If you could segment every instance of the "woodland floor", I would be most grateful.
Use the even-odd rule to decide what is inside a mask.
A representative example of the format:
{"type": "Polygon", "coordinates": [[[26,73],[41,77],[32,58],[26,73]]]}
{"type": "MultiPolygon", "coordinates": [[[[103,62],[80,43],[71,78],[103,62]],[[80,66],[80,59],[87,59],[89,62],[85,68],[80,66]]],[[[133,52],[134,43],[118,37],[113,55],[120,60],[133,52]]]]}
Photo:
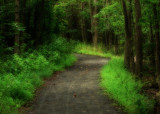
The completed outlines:
{"type": "Polygon", "coordinates": [[[99,86],[100,77],[99,74],[101,67],[107,63],[108,59],[100,57],[94,56],[76,54],[78,61],[71,67],[62,72],[60,72],[55,75],[51,78],[45,82],[44,86],[42,87],[36,92],[37,96],[34,101],[30,105],[23,108],[23,113],[30,114],[122,114],[124,113],[119,107],[115,106],[115,103],[104,95],[103,91],[99,86]]]}

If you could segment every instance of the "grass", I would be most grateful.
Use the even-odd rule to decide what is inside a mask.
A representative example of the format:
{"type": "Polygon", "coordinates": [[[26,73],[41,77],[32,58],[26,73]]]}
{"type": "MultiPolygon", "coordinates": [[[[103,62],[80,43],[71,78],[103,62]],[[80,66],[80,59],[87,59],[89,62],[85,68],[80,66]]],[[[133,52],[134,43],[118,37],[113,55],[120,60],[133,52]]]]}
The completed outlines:
{"type": "Polygon", "coordinates": [[[97,49],[94,49],[92,45],[88,45],[80,43],[80,44],[77,45],[76,50],[77,53],[93,55],[95,55],[110,58],[112,59],[102,68],[101,73],[101,80],[100,85],[103,89],[105,93],[106,94],[112,99],[113,99],[126,110],[126,112],[133,114],[144,114],[151,113],[153,109],[154,105],[154,101],[150,99],[140,92],[143,86],[143,84],[140,80],[138,81],[135,80],[133,75],[128,71],[126,70],[124,66],[123,55],[121,56],[114,56],[116,55],[112,54],[112,51],[106,52],[104,51],[104,47],[99,45],[97,49]]]}
{"type": "Polygon", "coordinates": [[[115,100],[116,101],[122,106],[125,107],[126,111],[130,113],[137,114],[144,114],[151,113],[153,109],[154,105],[154,104],[153,100],[149,99],[144,95],[140,93],[141,90],[143,86],[143,83],[140,81],[136,81],[133,77],[133,75],[126,70],[123,64],[123,59],[120,59],[114,58],[105,66],[102,68],[101,73],[101,85],[104,89],[105,93],[115,100]]]}
{"type": "Polygon", "coordinates": [[[92,45],[82,43],[78,43],[75,49],[75,52],[81,54],[94,55],[104,57],[111,58],[115,56],[110,52],[107,52],[107,53],[103,50],[105,50],[104,46],[100,45],[97,45],[99,46],[95,49],[92,45]]]}

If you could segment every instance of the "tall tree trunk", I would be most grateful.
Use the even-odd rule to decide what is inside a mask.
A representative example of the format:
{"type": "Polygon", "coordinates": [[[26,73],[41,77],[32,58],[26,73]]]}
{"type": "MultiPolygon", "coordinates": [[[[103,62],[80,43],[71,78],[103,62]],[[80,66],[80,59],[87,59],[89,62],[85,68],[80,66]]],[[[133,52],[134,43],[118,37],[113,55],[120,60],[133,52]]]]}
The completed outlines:
{"type": "MultiPolygon", "coordinates": [[[[108,50],[109,48],[109,30],[105,30],[104,35],[104,39],[105,45],[107,48],[108,50]]],[[[110,1],[108,0],[104,0],[104,3],[103,8],[107,7],[109,5],[110,1]]],[[[106,26],[108,26],[109,23],[107,22],[109,21],[105,21],[106,26]]],[[[103,17],[106,19],[109,17],[106,15],[103,17]]]]}
{"type": "Polygon", "coordinates": [[[159,89],[160,87],[160,36],[159,29],[160,31],[158,16],[157,5],[152,6],[154,7],[155,22],[155,28],[156,34],[155,32],[156,42],[156,51],[155,49],[156,53],[156,57],[155,55],[156,59],[155,57],[156,67],[156,75],[159,82],[158,85],[159,83],[159,89]]]}
{"type": "MultiPolygon", "coordinates": [[[[22,6],[21,9],[22,9],[21,12],[21,22],[25,28],[26,22],[26,4],[27,0],[23,0],[22,6]]],[[[25,31],[21,31],[20,34],[21,39],[20,40],[20,52],[23,53],[25,48],[25,45],[24,47],[25,44],[25,40],[24,42],[25,38],[24,39],[25,35],[25,31]]]]}
{"type": "Polygon", "coordinates": [[[151,53],[150,60],[150,64],[152,67],[152,69],[155,65],[155,48],[154,43],[155,43],[153,31],[153,26],[151,21],[150,24],[150,42],[152,45],[151,53]]]}
{"type": "Polygon", "coordinates": [[[125,23],[125,30],[126,34],[125,45],[125,50],[124,63],[126,68],[130,69],[130,65],[131,55],[131,29],[130,26],[131,28],[130,24],[131,24],[130,20],[131,16],[130,15],[130,10],[128,14],[126,3],[125,0],[122,0],[123,11],[125,23]]]}
{"type": "Polygon", "coordinates": [[[97,47],[98,33],[98,25],[97,18],[94,18],[94,17],[97,13],[97,0],[89,0],[90,15],[91,21],[91,30],[92,36],[93,44],[95,48],[97,47]]]}
{"type": "Polygon", "coordinates": [[[38,46],[39,45],[42,43],[42,35],[43,29],[42,31],[43,27],[42,29],[43,25],[43,21],[42,23],[43,18],[44,14],[43,16],[44,12],[43,13],[44,9],[44,6],[45,2],[46,1],[42,0],[38,2],[36,6],[36,8],[34,14],[34,31],[35,45],[36,49],[38,46]]]}
{"type": "Polygon", "coordinates": [[[90,19],[91,25],[90,23],[91,27],[90,26],[91,29],[91,35],[93,40],[93,0],[89,0],[89,4],[90,14],[90,19]]]}
{"type": "Polygon", "coordinates": [[[136,68],[135,69],[137,77],[138,76],[142,76],[143,63],[143,59],[142,46],[142,31],[141,26],[139,22],[140,22],[141,14],[141,7],[140,0],[135,0],[135,7],[136,21],[136,43],[135,41],[136,45],[136,68]]]}
{"type": "MultiPolygon", "coordinates": [[[[87,42],[86,31],[86,26],[84,17],[82,17],[81,20],[81,29],[82,39],[85,44],[87,42]]],[[[84,11],[85,5],[82,1],[81,6],[81,10],[84,11]]]]}
{"type": "MultiPolygon", "coordinates": [[[[20,50],[19,48],[20,42],[20,33],[17,29],[15,32],[15,36],[14,49],[14,53],[19,54],[20,50]]],[[[20,23],[20,13],[19,15],[20,11],[19,13],[20,9],[20,0],[15,0],[15,21],[17,25],[20,23]]]]}
{"type": "MultiPolygon", "coordinates": [[[[3,35],[4,29],[4,24],[0,18],[0,34],[3,35]]],[[[0,7],[5,5],[5,4],[4,0],[1,0],[0,3],[0,7]]]]}
{"type": "Polygon", "coordinates": [[[130,38],[130,55],[131,53],[130,58],[130,71],[133,73],[135,73],[135,69],[134,56],[133,45],[134,47],[134,40],[133,37],[134,39],[133,34],[133,29],[134,31],[133,26],[134,28],[133,24],[134,26],[133,19],[134,21],[133,17],[133,13],[132,2],[134,1],[130,0],[129,1],[129,9],[128,16],[129,24],[130,38]]]}

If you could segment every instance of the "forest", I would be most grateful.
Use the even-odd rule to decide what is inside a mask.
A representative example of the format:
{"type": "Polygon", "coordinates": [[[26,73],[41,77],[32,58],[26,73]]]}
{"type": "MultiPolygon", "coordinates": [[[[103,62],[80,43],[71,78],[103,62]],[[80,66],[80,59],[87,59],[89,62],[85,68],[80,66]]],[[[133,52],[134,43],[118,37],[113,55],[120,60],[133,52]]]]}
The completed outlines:
{"type": "Polygon", "coordinates": [[[160,113],[160,0],[0,0],[0,114],[16,114],[20,112],[19,110],[29,102],[34,99],[36,90],[44,84],[44,80],[50,78],[55,72],[64,70],[65,68],[73,65],[78,59],[75,55],[75,53],[98,56],[100,56],[108,59],[109,61],[100,71],[100,80],[99,84],[106,96],[114,100],[119,107],[121,107],[124,112],[134,114],[156,114],[160,113]]]}

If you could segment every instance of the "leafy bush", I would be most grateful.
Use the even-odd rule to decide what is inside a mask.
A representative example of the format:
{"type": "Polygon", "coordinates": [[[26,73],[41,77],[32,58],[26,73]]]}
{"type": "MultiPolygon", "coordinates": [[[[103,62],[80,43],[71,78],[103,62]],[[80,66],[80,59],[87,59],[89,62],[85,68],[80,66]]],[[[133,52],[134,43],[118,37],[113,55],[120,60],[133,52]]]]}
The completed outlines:
{"type": "Polygon", "coordinates": [[[41,47],[40,50],[40,52],[50,61],[54,61],[52,62],[57,63],[60,61],[58,60],[62,60],[59,58],[65,58],[65,56],[69,54],[73,51],[74,47],[74,43],[71,43],[67,41],[68,40],[61,38],[56,39],[58,40],[52,41],[54,42],[41,47]],[[48,51],[49,50],[51,51],[48,51]]]}
{"type": "Polygon", "coordinates": [[[33,98],[35,89],[43,83],[43,78],[50,76],[55,71],[63,69],[64,67],[72,65],[72,63],[77,59],[72,54],[73,47],[66,40],[61,38],[57,38],[57,40],[54,40],[54,42],[47,45],[42,46],[40,49],[31,53],[24,53],[24,54],[20,56],[18,55],[14,55],[9,59],[5,62],[0,61],[1,66],[0,67],[0,113],[5,114],[16,113],[18,108],[22,106],[25,103],[33,98]]]}
{"type": "Polygon", "coordinates": [[[139,113],[144,114],[149,113],[152,111],[154,104],[154,102],[145,96],[140,93],[141,89],[143,86],[142,82],[138,81],[137,80],[136,82],[131,73],[128,72],[125,68],[123,64],[123,60],[122,59],[114,58],[105,66],[104,67],[101,72],[101,85],[104,89],[106,93],[108,93],[109,96],[117,101],[120,105],[124,106],[127,111],[127,112],[136,114],[139,113]]]}

